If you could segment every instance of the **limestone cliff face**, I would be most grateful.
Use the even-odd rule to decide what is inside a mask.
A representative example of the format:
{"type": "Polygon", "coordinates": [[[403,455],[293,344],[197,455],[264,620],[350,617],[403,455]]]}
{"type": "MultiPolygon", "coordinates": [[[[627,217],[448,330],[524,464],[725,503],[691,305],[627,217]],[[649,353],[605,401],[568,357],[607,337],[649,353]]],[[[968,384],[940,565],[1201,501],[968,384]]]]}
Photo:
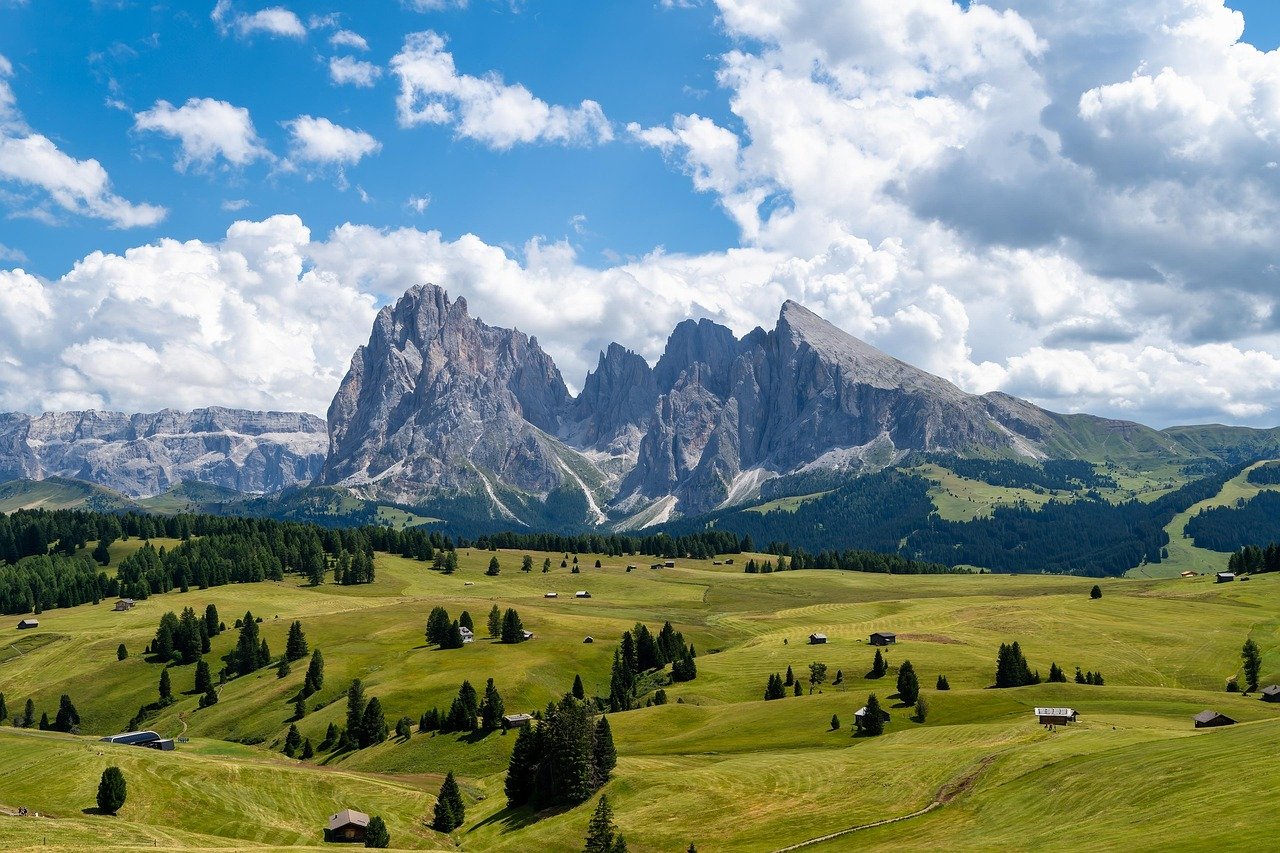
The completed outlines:
{"type": "Polygon", "coordinates": [[[480,490],[493,496],[495,486],[505,485],[525,492],[546,493],[561,483],[565,473],[553,438],[571,398],[557,368],[536,341],[517,331],[491,327],[469,316],[465,300],[450,301],[445,290],[430,285],[416,287],[378,314],[368,343],[358,349],[328,412],[330,451],[320,479],[324,484],[348,486],[371,497],[413,502],[435,495],[480,490]]]}
{"type": "Polygon", "coordinates": [[[247,493],[268,493],[313,480],[325,458],[325,424],[320,418],[303,413],[259,412],[210,407],[190,412],[169,410],[148,414],[84,411],[31,416],[20,414],[0,414],[0,480],[57,476],[94,482],[135,498],[152,496],[188,480],[209,483],[247,493]]]}

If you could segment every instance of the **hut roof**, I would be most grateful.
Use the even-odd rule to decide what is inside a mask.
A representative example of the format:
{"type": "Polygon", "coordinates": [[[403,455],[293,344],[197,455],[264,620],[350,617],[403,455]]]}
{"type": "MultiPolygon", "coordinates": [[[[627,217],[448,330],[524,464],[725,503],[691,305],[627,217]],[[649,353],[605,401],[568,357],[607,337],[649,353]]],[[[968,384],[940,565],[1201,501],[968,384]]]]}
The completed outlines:
{"type": "Polygon", "coordinates": [[[350,809],[345,809],[335,814],[331,815],[328,821],[328,829],[332,831],[348,825],[355,825],[363,827],[367,827],[370,820],[370,816],[364,813],[350,809]]]}

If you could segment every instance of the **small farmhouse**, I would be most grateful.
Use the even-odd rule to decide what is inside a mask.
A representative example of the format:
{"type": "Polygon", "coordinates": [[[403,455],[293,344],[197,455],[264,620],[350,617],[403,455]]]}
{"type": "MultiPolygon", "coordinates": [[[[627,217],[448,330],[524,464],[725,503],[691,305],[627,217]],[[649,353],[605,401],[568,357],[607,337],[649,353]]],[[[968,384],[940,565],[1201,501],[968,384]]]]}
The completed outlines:
{"type": "Polygon", "coordinates": [[[674,568],[676,564],[674,560],[666,560],[663,565],[667,568],[674,568]]]}
{"type": "MultiPolygon", "coordinates": [[[[863,721],[866,717],[867,712],[867,708],[864,706],[855,712],[855,725],[860,728],[863,721]]],[[[890,717],[889,713],[880,708],[880,714],[883,721],[888,722],[890,721],[890,717]]]]}
{"type": "Polygon", "coordinates": [[[1059,707],[1036,707],[1033,712],[1041,725],[1062,725],[1077,722],[1077,711],[1071,708],[1059,707]]]}
{"type": "Polygon", "coordinates": [[[1195,577],[1198,575],[1195,571],[1188,570],[1180,573],[1180,576],[1184,578],[1195,577]]]}
{"type": "Polygon", "coordinates": [[[519,714],[507,714],[502,717],[502,724],[504,729],[518,728],[528,726],[532,720],[532,715],[521,713],[519,714]]]}
{"type": "Polygon", "coordinates": [[[809,643],[814,645],[827,643],[827,636],[822,633],[814,633],[809,636],[809,643]]]}
{"type": "Polygon", "coordinates": [[[127,611],[131,609],[135,606],[135,601],[131,598],[123,598],[116,601],[113,609],[116,611],[127,611]]]}
{"type": "Polygon", "coordinates": [[[896,644],[896,634],[892,632],[886,632],[882,631],[872,633],[869,640],[870,644],[878,646],[886,646],[892,644],[896,644]]]}
{"type": "Polygon", "coordinates": [[[589,636],[588,636],[584,638],[583,643],[586,644],[590,644],[594,643],[594,641],[593,637],[589,636]]]}
{"type": "Polygon", "coordinates": [[[28,618],[22,620],[16,625],[19,630],[38,628],[39,624],[38,619],[28,618]]]}
{"type": "Polygon", "coordinates": [[[325,831],[325,840],[331,842],[364,843],[370,819],[369,815],[350,809],[346,809],[330,816],[325,831]]]}
{"type": "Polygon", "coordinates": [[[1263,688],[1260,692],[1262,700],[1268,702],[1280,702],[1280,685],[1274,684],[1263,688]]]}
{"type": "Polygon", "coordinates": [[[548,592],[544,594],[544,598],[551,599],[558,598],[558,593],[554,592],[548,592]]]}
{"type": "Polygon", "coordinates": [[[474,634],[472,630],[462,625],[459,629],[463,643],[471,643],[474,639],[474,634]]]}
{"type": "Polygon", "coordinates": [[[523,640],[527,641],[534,639],[534,635],[531,631],[525,630],[523,632],[523,640]]]}
{"type": "Polygon", "coordinates": [[[1194,715],[1194,720],[1195,728],[1202,728],[1226,726],[1235,724],[1235,720],[1221,713],[1211,710],[1206,710],[1194,715]]]}
{"type": "Polygon", "coordinates": [[[575,598],[584,599],[593,597],[588,591],[576,591],[575,594],[575,598]]]}
{"type": "Polygon", "coordinates": [[[1229,572],[1218,572],[1215,577],[1215,582],[1218,583],[1231,582],[1237,579],[1235,573],[1229,572]]]}

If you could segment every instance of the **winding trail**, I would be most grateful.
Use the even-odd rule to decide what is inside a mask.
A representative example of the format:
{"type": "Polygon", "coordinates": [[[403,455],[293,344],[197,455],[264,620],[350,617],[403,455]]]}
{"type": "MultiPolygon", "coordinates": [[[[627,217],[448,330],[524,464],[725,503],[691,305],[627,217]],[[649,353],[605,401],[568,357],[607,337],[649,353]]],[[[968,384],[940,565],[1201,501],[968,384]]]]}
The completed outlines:
{"type": "Polygon", "coordinates": [[[926,806],[911,813],[868,823],[861,824],[778,849],[775,853],[786,853],[826,842],[860,831],[896,823],[922,816],[947,804],[972,788],[978,778],[995,759],[997,755],[989,755],[982,759],[976,768],[962,776],[947,783],[940,788],[933,801],[926,806]]]}

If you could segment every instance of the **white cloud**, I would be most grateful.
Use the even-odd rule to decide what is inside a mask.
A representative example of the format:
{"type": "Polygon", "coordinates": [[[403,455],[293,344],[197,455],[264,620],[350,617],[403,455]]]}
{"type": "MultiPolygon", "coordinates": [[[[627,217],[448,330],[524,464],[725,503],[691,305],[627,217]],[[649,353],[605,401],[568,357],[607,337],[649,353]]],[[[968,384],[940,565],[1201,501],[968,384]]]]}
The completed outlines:
{"type": "Polygon", "coordinates": [[[258,33],[296,39],[306,39],[307,29],[295,13],[283,7],[278,6],[265,8],[252,13],[245,13],[234,10],[230,0],[219,0],[211,14],[211,18],[223,34],[233,32],[241,38],[246,38],[258,33]]]}
{"type": "Polygon", "coordinates": [[[181,107],[176,108],[166,101],[160,100],[150,109],[135,115],[135,130],[152,131],[180,140],[181,152],[176,164],[181,171],[190,166],[210,167],[219,157],[232,166],[244,166],[256,160],[272,156],[258,137],[247,109],[223,101],[206,98],[191,98],[181,107]]]}
{"type": "Polygon", "coordinates": [[[417,196],[410,196],[405,204],[410,210],[419,215],[423,214],[428,208],[432,200],[429,194],[417,196]]]}
{"type": "Polygon", "coordinates": [[[246,199],[241,198],[239,199],[228,199],[223,201],[220,206],[222,210],[229,212],[234,212],[242,210],[250,206],[251,202],[246,199]]]}
{"type": "Polygon", "coordinates": [[[361,51],[367,51],[369,48],[366,38],[355,32],[347,29],[342,29],[333,33],[329,38],[330,45],[335,48],[348,48],[361,51]]]}
{"type": "Polygon", "coordinates": [[[291,135],[290,148],[290,158],[307,162],[352,165],[364,157],[381,150],[381,143],[368,133],[339,126],[327,119],[304,115],[284,123],[291,135]]]}
{"type": "Polygon", "coordinates": [[[402,5],[412,10],[420,12],[429,12],[440,11],[452,8],[466,8],[468,4],[468,0],[401,0],[402,5]]]}
{"type": "Polygon", "coordinates": [[[54,224],[58,219],[44,206],[44,200],[34,200],[22,191],[41,190],[53,204],[65,211],[103,220],[118,228],[155,225],[167,215],[165,208],[153,205],[132,203],[112,192],[109,174],[96,159],[79,160],[65,153],[50,139],[29,129],[19,111],[9,79],[13,72],[9,60],[0,54],[0,181],[16,184],[21,192],[6,199],[20,208],[16,213],[54,224]]]}
{"type": "Polygon", "coordinates": [[[431,30],[407,35],[403,49],[391,60],[391,68],[400,80],[400,93],[397,99],[399,122],[406,127],[424,124],[450,125],[457,136],[476,140],[494,149],[505,150],[515,145],[541,142],[574,145],[587,145],[608,142],[613,136],[610,124],[597,101],[585,100],[575,107],[552,105],[536,97],[521,84],[506,84],[496,72],[480,77],[458,73],[452,56],[445,48],[445,39],[431,30]]]}
{"type": "Polygon", "coordinates": [[[329,65],[330,77],[334,84],[341,85],[353,85],[359,87],[371,87],[382,74],[382,69],[373,63],[347,56],[329,58],[329,65]]]}

